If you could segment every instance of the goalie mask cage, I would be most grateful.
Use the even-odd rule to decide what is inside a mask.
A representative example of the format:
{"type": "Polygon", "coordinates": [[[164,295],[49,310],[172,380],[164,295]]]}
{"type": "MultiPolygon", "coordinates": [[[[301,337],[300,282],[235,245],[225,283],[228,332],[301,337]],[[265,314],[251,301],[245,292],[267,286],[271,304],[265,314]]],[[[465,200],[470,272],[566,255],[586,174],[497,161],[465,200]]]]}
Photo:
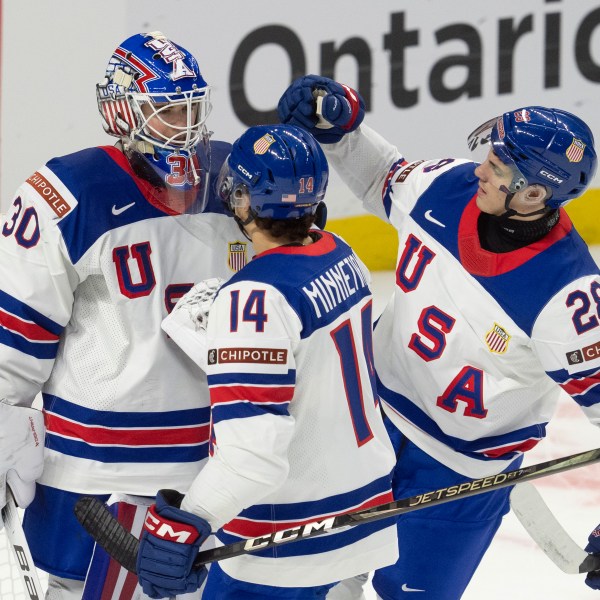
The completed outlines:
{"type": "MultiPolygon", "coordinates": [[[[0,532],[0,600],[31,600],[30,594],[27,591],[22,580],[16,559],[5,529],[3,528],[0,532]]],[[[48,575],[44,572],[39,570],[37,572],[44,590],[46,590],[48,575]]],[[[19,508],[19,512],[22,518],[22,512],[19,508]]]]}

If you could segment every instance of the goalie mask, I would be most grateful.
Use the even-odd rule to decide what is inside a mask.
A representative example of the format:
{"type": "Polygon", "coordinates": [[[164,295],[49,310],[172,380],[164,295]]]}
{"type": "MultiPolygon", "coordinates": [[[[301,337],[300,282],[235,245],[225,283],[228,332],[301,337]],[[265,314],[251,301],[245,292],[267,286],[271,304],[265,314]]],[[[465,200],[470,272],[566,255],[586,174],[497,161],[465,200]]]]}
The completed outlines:
{"type": "Polygon", "coordinates": [[[132,35],[114,51],[106,70],[105,78],[97,86],[97,100],[105,132],[121,139],[125,153],[136,173],[153,184],[158,199],[176,212],[199,212],[204,208],[208,188],[209,156],[208,132],[204,123],[211,109],[210,90],[202,76],[195,58],[186,50],[168,39],[160,32],[132,35]]]}
{"type": "Polygon", "coordinates": [[[512,169],[512,180],[506,187],[502,186],[501,191],[512,195],[533,184],[543,185],[549,192],[550,196],[546,203],[546,209],[557,209],[583,193],[593,178],[597,167],[597,160],[592,132],[586,124],[576,116],[560,109],[531,106],[507,112],[484,123],[468,136],[468,146],[475,154],[477,162],[483,162],[491,149],[504,164],[512,169]]]}
{"type": "Polygon", "coordinates": [[[251,217],[271,218],[278,220],[297,219],[309,214],[315,216],[317,225],[322,228],[325,223],[324,197],[328,179],[328,164],[322,149],[311,134],[295,126],[270,125],[251,127],[234,143],[230,154],[221,169],[217,184],[219,194],[229,212],[234,213],[237,208],[249,205],[251,217]]]}

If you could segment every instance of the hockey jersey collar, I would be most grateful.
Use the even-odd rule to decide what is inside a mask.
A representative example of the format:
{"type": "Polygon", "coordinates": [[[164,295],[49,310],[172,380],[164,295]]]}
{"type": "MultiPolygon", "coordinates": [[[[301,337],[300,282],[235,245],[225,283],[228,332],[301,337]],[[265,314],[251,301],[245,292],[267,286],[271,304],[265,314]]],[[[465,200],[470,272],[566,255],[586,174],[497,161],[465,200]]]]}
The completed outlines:
{"type": "Polygon", "coordinates": [[[273,254],[301,255],[310,256],[321,256],[326,254],[335,249],[336,245],[334,236],[330,233],[325,231],[318,231],[319,238],[311,244],[306,246],[300,245],[285,245],[270,249],[254,256],[254,259],[273,254]]]}
{"type": "Polygon", "coordinates": [[[124,153],[115,146],[100,146],[100,149],[104,150],[112,159],[116,163],[125,171],[129,174],[144,197],[149,203],[157,209],[166,214],[176,216],[180,214],[176,211],[161,203],[155,198],[155,187],[147,181],[138,176],[132,168],[124,153]]]}
{"type": "Polygon", "coordinates": [[[507,253],[494,253],[482,248],[479,239],[477,224],[478,218],[481,213],[476,204],[476,194],[466,206],[460,219],[458,235],[458,252],[460,261],[464,268],[472,275],[476,276],[491,277],[503,274],[518,268],[569,234],[573,226],[566,212],[561,207],[559,220],[550,233],[540,240],[522,248],[507,253]]]}

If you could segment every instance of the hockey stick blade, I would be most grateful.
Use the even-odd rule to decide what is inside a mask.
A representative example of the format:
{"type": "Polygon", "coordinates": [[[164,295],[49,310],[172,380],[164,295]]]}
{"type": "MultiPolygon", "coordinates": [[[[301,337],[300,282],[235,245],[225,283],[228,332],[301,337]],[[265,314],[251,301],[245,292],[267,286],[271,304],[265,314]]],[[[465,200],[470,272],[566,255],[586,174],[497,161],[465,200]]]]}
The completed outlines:
{"type": "Polygon", "coordinates": [[[6,493],[6,504],[2,509],[1,513],[2,521],[5,527],[8,538],[14,554],[22,581],[28,597],[31,600],[43,600],[44,594],[27,542],[20,520],[15,500],[11,490],[7,486],[6,493]]]}
{"type": "MultiPolygon", "coordinates": [[[[491,491],[596,463],[600,461],[600,448],[536,464],[491,476],[470,481],[380,505],[364,510],[325,518],[258,537],[199,552],[194,562],[194,568],[199,568],[204,564],[258,551],[328,533],[345,528],[396,516],[424,508],[491,491]]],[[[77,519],[94,539],[105,549],[108,554],[130,571],[135,572],[135,567],[139,541],[122,527],[110,513],[101,501],[95,498],[83,497],[76,503],[75,512],[77,519]]]]}
{"type": "Polygon", "coordinates": [[[510,497],[511,508],[529,535],[550,559],[564,572],[570,574],[586,573],[600,569],[600,556],[590,555],[573,540],[559,522],[546,504],[538,491],[531,483],[523,482],[512,490],[510,497]]]}

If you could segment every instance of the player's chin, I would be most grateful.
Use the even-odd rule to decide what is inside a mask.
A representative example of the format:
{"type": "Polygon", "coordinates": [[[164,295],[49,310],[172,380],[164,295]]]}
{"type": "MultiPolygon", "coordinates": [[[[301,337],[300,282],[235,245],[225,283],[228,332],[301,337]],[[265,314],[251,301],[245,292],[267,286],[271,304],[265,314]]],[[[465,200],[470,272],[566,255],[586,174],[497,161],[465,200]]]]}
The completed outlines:
{"type": "Polygon", "coordinates": [[[488,212],[487,208],[488,209],[485,197],[485,192],[484,192],[480,189],[479,188],[476,198],[476,204],[479,210],[483,212],[488,212]]]}
{"type": "Polygon", "coordinates": [[[497,215],[502,214],[503,210],[495,203],[492,201],[494,200],[485,193],[481,195],[478,194],[476,198],[476,204],[479,210],[483,213],[491,215],[497,215]]]}

